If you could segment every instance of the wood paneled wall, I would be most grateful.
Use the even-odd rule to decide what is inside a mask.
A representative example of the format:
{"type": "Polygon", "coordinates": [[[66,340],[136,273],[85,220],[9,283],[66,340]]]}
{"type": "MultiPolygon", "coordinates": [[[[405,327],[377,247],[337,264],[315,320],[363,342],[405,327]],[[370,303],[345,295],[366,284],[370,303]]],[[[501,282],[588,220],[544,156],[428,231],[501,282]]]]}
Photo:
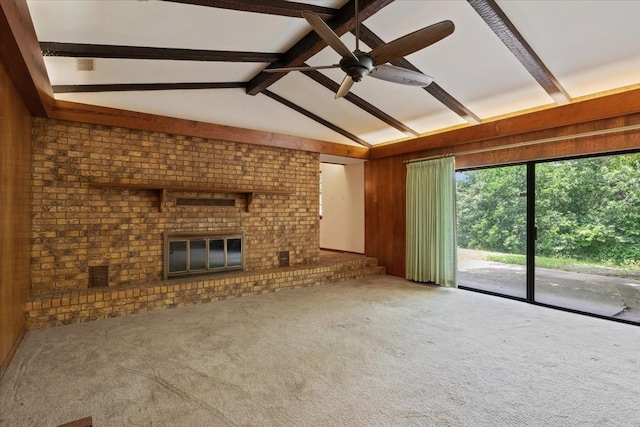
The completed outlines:
{"type": "Polygon", "coordinates": [[[24,307],[30,287],[30,239],[31,217],[30,211],[31,179],[31,116],[8,76],[3,65],[0,61],[0,378],[4,372],[23,335],[25,326],[24,307]]]}
{"type": "Polygon", "coordinates": [[[394,156],[365,163],[365,253],[375,255],[381,265],[385,266],[388,274],[404,277],[405,256],[406,202],[406,193],[405,189],[406,177],[406,168],[403,162],[405,156],[394,156]]]}
{"type": "Polygon", "coordinates": [[[537,160],[640,149],[640,130],[630,132],[580,138],[473,154],[461,154],[467,151],[498,147],[517,143],[584,133],[605,129],[610,129],[640,124],[640,112],[622,116],[549,129],[472,142],[459,141],[456,145],[372,159],[365,164],[365,255],[378,258],[380,264],[386,267],[388,274],[405,277],[406,215],[406,160],[449,154],[456,155],[456,169],[515,163],[537,160]]]}

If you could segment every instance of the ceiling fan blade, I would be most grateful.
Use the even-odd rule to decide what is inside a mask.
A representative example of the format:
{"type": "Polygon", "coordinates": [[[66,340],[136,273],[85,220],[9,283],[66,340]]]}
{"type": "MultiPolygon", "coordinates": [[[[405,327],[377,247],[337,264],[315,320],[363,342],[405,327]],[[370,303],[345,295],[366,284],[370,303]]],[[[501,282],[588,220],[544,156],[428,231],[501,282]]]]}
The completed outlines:
{"type": "Polygon", "coordinates": [[[391,82],[407,85],[425,87],[433,82],[433,78],[422,73],[388,64],[383,64],[375,67],[369,74],[369,75],[375,78],[391,82]]]}
{"type": "Polygon", "coordinates": [[[341,84],[337,92],[336,91],[335,99],[337,99],[345,96],[350,90],[354,83],[354,80],[348,75],[346,75],[341,84]]]}
{"type": "Polygon", "coordinates": [[[307,71],[325,69],[329,69],[338,68],[341,66],[338,64],[332,64],[334,65],[316,66],[304,66],[296,67],[274,68],[267,68],[263,70],[264,72],[271,73],[285,72],[294,71],[307,71]]]}
{"type": "Polygon", "coordinates": [[[455,28],[453,22],[449,20],[445,20],[401,37],[372,50],[369,54],[374,59],[374,65],[384,64],[408,55],[424,48],[452,34],[455,28]]]}
{"type": "Polygon", "coordinates": [[[347,57],[354,58],[357,62],[357,58],[339,38],[335,33],[319,16],[312,12],[303,10],[302,15],[312,27],[317,34],[342,57],[347,57]]]}

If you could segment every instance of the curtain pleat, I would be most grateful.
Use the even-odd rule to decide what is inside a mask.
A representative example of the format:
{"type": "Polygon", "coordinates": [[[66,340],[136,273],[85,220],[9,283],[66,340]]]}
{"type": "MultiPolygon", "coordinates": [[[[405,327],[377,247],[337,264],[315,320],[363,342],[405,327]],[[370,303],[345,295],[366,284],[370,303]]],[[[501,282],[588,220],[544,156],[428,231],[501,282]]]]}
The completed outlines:
{"type": "Polygon", "coordinates": [[[455,161],[453,157],[407,164],[407,218],[406,278],[413,281],[435,283],[442,286],[457,287],[456,195],[455,180],[455,161]]]}

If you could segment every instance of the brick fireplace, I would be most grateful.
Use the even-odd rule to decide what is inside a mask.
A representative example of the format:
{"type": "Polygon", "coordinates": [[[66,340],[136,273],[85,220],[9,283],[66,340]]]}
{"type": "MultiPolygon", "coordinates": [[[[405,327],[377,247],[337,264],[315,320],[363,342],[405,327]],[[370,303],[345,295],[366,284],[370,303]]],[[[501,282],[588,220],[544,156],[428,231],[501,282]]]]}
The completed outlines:
{"type": "Polygon", "coordinates": [[[108,266],[107,281],[110,287],[164,280],[164,233],[205,233],[220,235],[243,231],[244,270],[248,272],[279,267],[279,252],[288,251],[291,265],[310,265],[318,262],[319,232],[318,198],[319,154],[294,150],[140,131],[122,128],[36,118],[33,122],[32,293],[89,288],[90,268],[108,266]]]}

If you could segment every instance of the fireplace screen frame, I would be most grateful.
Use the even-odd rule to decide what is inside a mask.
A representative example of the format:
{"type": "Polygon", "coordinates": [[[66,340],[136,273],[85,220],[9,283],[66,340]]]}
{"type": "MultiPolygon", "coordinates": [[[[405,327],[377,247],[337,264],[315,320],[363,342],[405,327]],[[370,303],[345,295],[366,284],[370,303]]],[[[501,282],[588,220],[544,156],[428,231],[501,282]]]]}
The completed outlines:
{"type": "Polygon", "coordinates": [[[183,277],[193,275],[211,274],[237,270],[244,270],[245,260],[245,236],[243,231],[232,231],[230,232],[164,232],[164,279],[183,277]],[[213,265],[211,246],[212,241],[223,241],[223,250],[222,265],[213,265]],[[239,265],[237,256],[233,257],[229,257],[229,240],[240,239],[240,252],[239,265]],[[204,256],[200,256],[192,258],[191,253],[195,250],[192,242],[204,242],[204,256]],[[182,243],[184,241],[184,256],[172,259],[174,245],[182,243]],[[184,269],[175,270],[176,263],[184,264],[184,269]],[[191,268],[199,262],[205,264],[200,268],[191,268]],[[171,268],[173,262],[174,269],[171,268]]]}

